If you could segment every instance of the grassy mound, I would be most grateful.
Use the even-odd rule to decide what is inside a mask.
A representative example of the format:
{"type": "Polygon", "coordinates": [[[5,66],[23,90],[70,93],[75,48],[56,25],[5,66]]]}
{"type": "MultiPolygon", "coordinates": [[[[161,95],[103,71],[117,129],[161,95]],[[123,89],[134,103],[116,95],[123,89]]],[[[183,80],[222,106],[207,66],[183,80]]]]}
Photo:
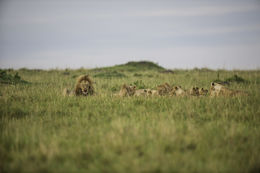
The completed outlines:
{"type": "Polygon", "coordinates": [[[109,70],[116,71],[116,70],[123,71],[127,71],[131,72],[138,71],[151,70],[160,71],[165,70],[165,69],[157,64],[154,63],[149,61],[137,61],[139,62],[133,61],[131,61],[125,64],[117,65],[110,67],[100,68],[96,68],[92,70],[96,72],[105,71],[111,71],[109,70]]]}
{"type": "Polygon", "coordinates": [[[138,62],[132,61],[129,62],[125,64],[120,66],[126,66],[133,67],[137,69],[143,69],[141,70],[145,69],[148,70],[146,69],[153,70],[164,70],[164,68],[160,66],[159,65],[152,62],[146,61],[140,61],[138,62]]]}

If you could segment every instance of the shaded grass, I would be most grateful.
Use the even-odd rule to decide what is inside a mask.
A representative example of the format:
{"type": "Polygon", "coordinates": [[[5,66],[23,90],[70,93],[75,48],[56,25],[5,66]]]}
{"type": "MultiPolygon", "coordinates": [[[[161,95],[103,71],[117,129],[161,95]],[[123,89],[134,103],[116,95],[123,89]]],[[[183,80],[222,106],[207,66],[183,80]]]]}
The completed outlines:
{"type": "Polygon", "coordinates": [[[107,72],[95,74],[94,77],[107,78],[120,78],[125,77],[127,76],[122,73],[115,71],[110,71],[112,72],[107,72]]]}

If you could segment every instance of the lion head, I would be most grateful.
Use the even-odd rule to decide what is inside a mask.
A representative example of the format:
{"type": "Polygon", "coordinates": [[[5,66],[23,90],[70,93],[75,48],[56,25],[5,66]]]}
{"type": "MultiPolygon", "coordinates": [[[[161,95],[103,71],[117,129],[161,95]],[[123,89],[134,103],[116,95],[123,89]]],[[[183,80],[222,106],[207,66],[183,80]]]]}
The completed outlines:
{"type": "Polygon", "coordinates": [[[90,79],[88,75],[84,75],[80,76],[77,80],[75,88],[75,95],[80,96],[78,95],[86,96],[93,95],[94,93],[94,89],[92,80],[90,79]]]}
{"type": "Polygon", "coordinates": [[[218,83],[214,82],[212,82],[210,88],[210,96],[218,96],[220,94],[221,90],[224,90],[222,89],[226,90],[224,89],[225,87],[224,86],[218,83]]]}

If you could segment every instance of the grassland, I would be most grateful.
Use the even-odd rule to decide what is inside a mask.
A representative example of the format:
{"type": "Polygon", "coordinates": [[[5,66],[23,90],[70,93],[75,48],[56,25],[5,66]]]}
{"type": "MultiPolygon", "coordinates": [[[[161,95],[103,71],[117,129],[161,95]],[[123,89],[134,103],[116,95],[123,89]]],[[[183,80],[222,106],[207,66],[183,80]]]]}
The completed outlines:
{"type": "Polygon", "coordinates": [[[155,64],[145,63],[132,63],[107,68],[67,70],[33,70],[23,69],[6,71],[10,75],[8,80],[12,81],[11,75],[28,82],[4,82],[0,84],[0,172],[89,172],[150,172],[158,173],[165,172],[246,172],[255,173],[260,172],[260,71],[229,71],[221,70],[215,71],[207,69],[179,70],[169,73],[155,64]],[[122,98],[114,97],[113,93],[118,92],[122,83],[135,84],[139,88],[153,88],[162,83],[167,82],[173,85],[179,85],[187,89],[193,86],[203,87],[209,89],[210,81],[231,79],[235,75],[239,76],[242,81],[231,81],[229,88],[244,90],[251,94],[247,97],[220,98],[200,97],[136,97],[122,98]],[[62,97],[62,91],[65,87],[73,88],[76,77],[82,74],[90,74],[95,82],[96,96],[86,97],[62,97]]]}

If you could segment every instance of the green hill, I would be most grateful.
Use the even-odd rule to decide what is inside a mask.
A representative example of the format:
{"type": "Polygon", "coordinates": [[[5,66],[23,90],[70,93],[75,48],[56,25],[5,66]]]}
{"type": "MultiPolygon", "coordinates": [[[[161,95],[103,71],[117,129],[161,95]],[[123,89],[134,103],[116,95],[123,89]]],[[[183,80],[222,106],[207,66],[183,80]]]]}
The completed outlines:
{"type": "Polygon", "coordinates": [[[138,71],[151,70],[160,71],[165,70],[165,69],[157,64],[154,63],[149,61],[131,61],[129,62],[124,64],[116,65],[111,67],[97,68],[93,69],[93,71],[108,71],[112,70],[112,71],[116,70],[123,71],[138,71]]]}

